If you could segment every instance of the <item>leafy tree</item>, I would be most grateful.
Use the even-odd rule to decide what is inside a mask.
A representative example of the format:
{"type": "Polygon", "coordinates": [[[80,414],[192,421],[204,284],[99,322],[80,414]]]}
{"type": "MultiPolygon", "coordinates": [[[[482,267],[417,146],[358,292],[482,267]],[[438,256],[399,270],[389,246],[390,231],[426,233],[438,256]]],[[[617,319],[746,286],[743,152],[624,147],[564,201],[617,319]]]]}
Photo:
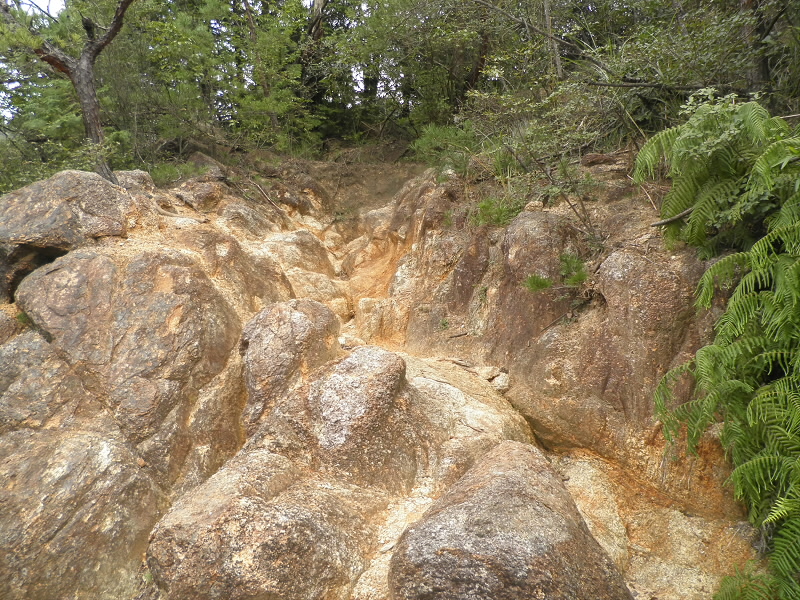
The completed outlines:
{"type": "MultiPolygon", "coordinates": [[[[784,114],[800,112],[800,36],[800,5],[786,0],[645,0],[581,2],[574,0],[444,0],[436,4],[419,0],[269,0],[138,0],[125,14],[126,26],[92,63],[99,104],[85,114],[102,115],[104,129],[136,163],[153,164],[168,150],[186,148],[188,140],[232,148],[270,147],[294,152],[333,137],[397,136],[416,138],[430,125],[458,127],[468,121],[478,139],[499,159],[505,152],[521,170],[591,148],[616,147],[678,123],[680,106],[699,88],[714,86],[725,94],[761,91],[764,104],[784,114]]],[[[30,60],[46,41],[76,61],[91,46],[88,31],[94,28],[96,45],[109,33],[93,23],[114,22],[115,0],[70,0],[60,15],[27,14],[9,0],[3,0],[5,34],[0,52],[0,68],[11,72],[0,77],[0,103],[5,107],[3,127],[14,131],[15,143],[34,138],[31,157],[46,145],[77,146],[62,118],[34,134],[31,125],[42,126],[44,114],[74,115],[74,104],[53,81],[56,71],[44,72],[30,60]],[[61,97],[62,111],[52,111],[53,102],[61,97]]],[[[92,117],[95,135],[104,132],[92,117]]]]}
{"type": "MultiPolygon", "coordinates": [[[[95,85],[94,66],[98,56],[111,42],[121,30],[125,13],[133,0],[121,0],[117,5],[108,27],[103,29],[104,33],[100,34],[98,24],[88,16],[84,16],[81,21],[86,38],[77,57],[70,55],[47,35],[48,28],[42,27],[43,19],[30,19],[19,4],[14,8],[5,0],[0,0],[0,19],[10,34],[9,38],[12,44],[22,45],[58,72],[67,76],[74,87],[80,106],[87,138],[98,147],[102,147],[105,139],[100,116],[100,106],[95,85]]],[[[116,183],[116,178],[100,152],[95,169],[105,178],[116,183]]],[[[53,21],[57,23],[57,19],[42,12],[47,18],[44,22],[53,21]]]]}

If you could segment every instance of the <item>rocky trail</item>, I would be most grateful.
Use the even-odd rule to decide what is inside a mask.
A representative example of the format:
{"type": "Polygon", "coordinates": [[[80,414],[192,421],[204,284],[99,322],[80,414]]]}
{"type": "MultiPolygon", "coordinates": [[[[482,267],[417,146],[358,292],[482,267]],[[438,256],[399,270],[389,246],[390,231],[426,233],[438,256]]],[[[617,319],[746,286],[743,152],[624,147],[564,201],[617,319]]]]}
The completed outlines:
{"type": "Polygon", "coordinates": [[[654,417],[652,393],[661,375],[710,339],[715,313],[696,313],[692,294],[704,267],[691,249],[667,249],[651,224],[655,211],[626,177],[629,157],[621,155],[585,167],[601,185],[586,206],[603,237],[602,248],[591,247],[566,206],[530,203],[506,228],[471,225],[465,208],[468,184],[456,179],[440,182],[434,172],[398,163],[372,164],[298,161],[260,168],[258,181],[197,155],[208,171],[170,190],[157,189],[145,172],[119,172],[120,188],[91,173],[68,171],[0,198],[0,309],[0,595],[9,599],[230,600],[537,599],[560,600],[697,600],[711,598],[722,576],[754,555],[752,530],[724,482],[729,473],[717,440],[709,433],[696,456],[671,456],[654,417]],[[587,283],[532,292],[522,285],[531,274],[558,279],[564,253],[587,256],[587,283]]]}

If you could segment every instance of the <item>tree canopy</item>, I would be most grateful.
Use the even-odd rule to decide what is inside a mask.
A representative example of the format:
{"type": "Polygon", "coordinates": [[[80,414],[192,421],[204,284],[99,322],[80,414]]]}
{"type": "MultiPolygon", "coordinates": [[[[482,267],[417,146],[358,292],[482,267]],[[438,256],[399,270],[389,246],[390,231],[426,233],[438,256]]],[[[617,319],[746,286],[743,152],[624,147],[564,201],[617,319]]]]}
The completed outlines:
{"type": "Polygon", "coordinates": [[[71,75],[52,61],[41,61],[53,48],[77,61],[89,49],[97,60],[94,72],[107,157],[115,166],[148,165],[185,146],[188,140],[231,147],[314,153],[330,138],[358,140],[374,136],[419,137],[429,125],[459,126],[468,120],[479,137],[510,140],[519,153],[545,155],[621,143],[675,124],[680,106],[696,89],[714,87],[724,94],[757,95],[778,114],[800,113],[800,6],[789,0],[600,0],[590,3],[573,0],[446,0],[436,3],[414,0],[137,0],[127,11],[126,24],[111,44],[115,12],[130,0],[68,0],[59,14],[50,14],[31,2],[3,0],[2,5],[23,27],[3,19],[0,47],[0,105],[4,152],[12,159],[0,187],[7,188],[39,174],[44,165],[86,160],[83,139],[98,140],[77,125],[86,120],[87,108],[63,80],[71,75]]]}

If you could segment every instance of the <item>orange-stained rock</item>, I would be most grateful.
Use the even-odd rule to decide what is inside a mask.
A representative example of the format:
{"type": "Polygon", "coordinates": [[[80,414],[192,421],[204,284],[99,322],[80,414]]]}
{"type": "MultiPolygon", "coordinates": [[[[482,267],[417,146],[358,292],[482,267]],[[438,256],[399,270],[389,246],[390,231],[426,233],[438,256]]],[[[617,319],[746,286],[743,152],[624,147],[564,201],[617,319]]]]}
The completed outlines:
{"type": "Polygon", "coordinates": [[[418,522],[404,532],[392,557],[389,579],[390,597],[396,600],[420,600],[433,597],[443,600],[521,600],[545,598],[549,600],[629,600],[633,598],[612,561],[591,535],[560,478],[552,469],[544,456],[534,446],[505,441],[493,449],[430,507],[418,522]]]}
{"type": "Polygon", "coordinates": [[[242,335],[241,348],[245,364],[245,379],[248,391],[248,399],[242,415],[243,424],[249,436],[256,432],[263,417],[268,416],[276,403],[306,381],[310,372],[337,356],[339,349],[338,341],[339,323],[335,316],[327,307],[313,300],[302,299],[275,304],[261,311],[247,323],[242,335]]]}
{"type": "Polygon", "coordinates": [[[136,205],[124,189],[109,182],[97,174],[79,171],[63,171],[46,180],[39,181],[0,197],[0,243],[17,245],[24,244],[39,248],[49,248],[68,250],[83,246],[100,237],[125,235],[129,226],[128,222],[137,212],[136,205]]]}

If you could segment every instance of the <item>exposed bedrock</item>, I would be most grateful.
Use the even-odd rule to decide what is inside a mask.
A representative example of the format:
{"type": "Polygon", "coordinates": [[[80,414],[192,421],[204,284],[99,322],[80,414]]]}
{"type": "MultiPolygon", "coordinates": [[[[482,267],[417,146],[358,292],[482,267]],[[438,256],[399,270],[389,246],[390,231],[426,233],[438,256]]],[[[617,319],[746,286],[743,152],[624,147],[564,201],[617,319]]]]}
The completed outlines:
{"type": "MultiPolygon", "coordinates": [[[[625,465],[700,514],[742,514],[722,483],[727,476],[723,454],[714,439],[703,441],[700,460],[663,461],[664,441],[653,413],[653,391],[661,376],[710,338],[714,312],[699,313],[693,308],[694,289],[704,268],[691,249],[666,250],[656,232],[649,228],[647,207],[629,197],[591,206],[596,228],[610,236],[603,244],[610,250],[598,256],[572,222],[574,218],[565,207],[524,211],[506,228],[453,226],[451,215],[460,209],[451,189],[424,179],[397,196],[392,210],[372,211],[364,240],[343,263],[360,265],[360,280],[353,278],[352,285],[384,277],[383,291],[357,301],[355,326],[366,341],[394,344],[419,354],[445,356],[461,361],[470,368],[493,364],[509,372],[510,386],[506,397],[527,418],[544,447],[561,452],[584,448],[625,465]],[[589,282],[577,288],[562,284],[563,255],[585,256],[589,282]],[[554,281],[553,288],[534,292],[522,285],[531,274],[554,281]],[[394,250],[374,253],[388,243],[394,250]],[[400,256],[387,266],[386,256],[400,256]],[[710,496],[697,496],[699,486],[710,496]]],[[[363,293],[375,291],[364,283],[363,293]]]]}
{"type": "Polygon", "coordinates": [[[389,579],[391,597],[400,600],[435,598],[445,600],[453,599],[518,600],[546,598],[550,600],[628,600],[633,598],[612,561],[591,535],[560,478],[534,446],[507,441],[499,444],[431,506],[419,521],[405,531],[392,558],[389,579]]]}
{"type": "Polygon", "coordinates": [[[387,206],[367,196],[386,197],[411,173],[400,166],[382,166],[388,179],[365,178],[366,168],[302,162],[265,170],[260,188],[210,160],[208,174],[169,190],[158,190],[144,172],[119,173],[124,189],[87,174],[68,172],[0,198],[0,268],[0,370],[0,539],[0,595],[4,598],[105,598],[125,600],[274,599],[377,600],[423,598],[649,598],[702,600],[711,596],[723,573],[753,555],[740,509],[721,485],[728,473],[715,437],[704,438],[698,457],[669,460],[652,411],[652,390],[664,370],[688,357],[708,337],[715,313],[697,314],[691,306],[694,286],[704,266],[686,249],[667,250],[648,225],[650,208],[624,192],[588,204],[596,228],[608,235],[597,253],[564,207],[529,206],[506,228],[470,225],[462,185],[438,184],[433,172],[407,182],[387,206]],[[587,284],[565,287],[561,279],[566,253],[586,258],[587,284]],[[553,279],[554,288],[534,293],[521,285],[532,274],[553,279]],[[28,220],[18,216],[23,202],[32,207],[28,220]]]}
{"type": "MultiPolygon", "coordinates": [[[[267,403],[258,427],[243,449],[207,482],[183,496],[155,528],[147,562],[160,589],[173,598],[262,597],[309,598],[352,598],[385,593],[389,554],[379,551],[388,532],[431,501],[430,496],[452,484],[491,447],[508,438],[531,443],[526,425],[488,384],[470,375],[398,355],[376,347],[363,346],[298,378],[299,384],[267,403]],[[447,380],[454,376],[469,380],[466,393],[447,380]]],[[[265,351],[254,348],[253,340],[264,339],[313,313],[325,320],[324,307],[308,301],[294,301],[270,307],[247,324],[246,370],[273,375],[249,380],[250,397],[258,396],[258,388],[277,389],[293,376],[285,366],[327,354],[330,331],[301,329],[302,346],[287,348],[278,343],[265,351]]]]}

